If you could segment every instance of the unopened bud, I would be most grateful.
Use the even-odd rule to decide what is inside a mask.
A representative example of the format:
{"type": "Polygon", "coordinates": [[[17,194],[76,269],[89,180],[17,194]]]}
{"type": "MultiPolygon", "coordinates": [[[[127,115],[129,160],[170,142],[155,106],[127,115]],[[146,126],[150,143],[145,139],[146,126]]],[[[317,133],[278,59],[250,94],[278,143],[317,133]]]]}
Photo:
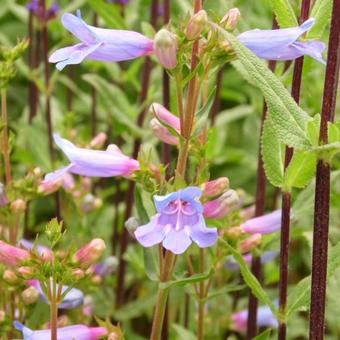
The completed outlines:
{"type": "Polygon", "coordinates": [[[30,254],[26,250],[7,244],[7,243],[0,240],[0,263],[11,266],[16,266],[20,265],[20,263],[30,258],[30,254]]]}
{"type": "Polygon", "coordinates": [[[22,199],[18,199],[14,201],[13,201],[11,205],[11,208],[12,212],[17,213],[19,213],[25,211],[26,207],[26,202],[22,199]]]}
{"type": "Polygon", "coordinates": [[[228,228],[225,232],[226,235],[232,239],[238,239],[242,234],[243,236],[244,232],[242,228],[238,226],[239,227],[234,227],[228,228]]]}
{"type": "Polygon", "coordinates": [[[9,202],[5,189],[4,185],[1,182],[0,184],[0,208],[1,208],[7,205],[9,202]]]}
{"type": "Polygon", "coordinates": [[[92,277],[92,282],[95,284],[100,284],[102,281],[102,277],[100,275],[96,275],[92,277]]]}
{"type": "Polygon", "coordinates": [[[187,39],[192,40],[196,39],[200,36],[206,25],[208,21],[208,17],[206,11],[204,10],[200,10],[190,18],[189,22],[186,29],[186,35],[187,39]]]}
{"type": "Polygon", "coordinates": [[[220,43],[222,44],[220,44],[222,48],[225,52],[230,52],[232,49],[232,45],[229,41],[225,40],[222,42],[220,43]]]}
{"type": "Polygon", "coordinates": [[[98,239],[93,239],[91,242],[84,246],[76,252],[75,257],[76,262],[79,263],[80,267],[83,268],[87,268],[93,264],[98,260],[105,250],[106,248],[105,243],[102,239],[96,238],[98,239]]]}
{"type": "Polygon", "coordinates": [[[260,234],[254,234],[240,242],[240,248],[242,253],[246,253],[250,251],[260,245],[262,240],[262,235],[260,234]]]}
{"type": "Polygon", "coordinates": [[[163,142],[167,144],[173,145],[177,145],[180,143],[179,142],[178,138],[170,133],[166,127],[161,124],[158,120],[154,118],[150,122],[150,127],[154,135],[163,142]]]}
{"type": "Polygon", "coordinates": [[[6,315],[5,311],[4,310],[0,310],[0,323],[4,322],[6,315]]]}
{"type": "Polygon", "coordinates": [[[250,206],[245,208],[240,211],[240,216],[243,220],[247,220],[253,218],[255,215],[255,206],[254,204],[250,206]]]}
{"type": "Polygon", "coordinates": [[[177,43],[176,36],[166,29],[162,29],[155,34],[154,44],[155,54],[162,65],[163,66],[168,69],[172,69],[176,67],[177,63],[177,43]]]}
{"type": "Polygon", "coordinates": [[[220,23],[225,29],[230,30],[234,30],[239,20],[241,14],[238,8],[233,8],[229,10],[221,20],[220,23]]]}
{"type": "Polygon", "coordinates": [[[72,272],[72,276],[76,279],[74,280],[81,280],[83,277],[84,279],[85,273],[82,269],[78,268],[76,270],[75,268],[72,272]]]}
{"type": "Polygon", "coordinates": [[[55,192],[61,187],[62,183],[62,179],[60,177],[59,179],[52,181],[48,181],[44,180],[39,184],[38,189],[38,193],[40,193],[44,195],[47,195],[55,192]]]}
{"type": "Polygon", "coordinates": [[[33,169],[33,174],[36,176],[42,176],[43,172],[41,168],[39,167],[37,167],[33,169]]]}
{"type": "Polygon", "coordinates": [[[34,269],[31,267],[25,266],[21,266],[23,267],[19,267],[18,271],[24,279],[31,279],[34,275],[33,276],[34,272],[34,269]]]}
{"type": "Polygon", "coordinates": [[[9,284],[16,284],[18,282],[18,278],[14,271],[10,270],[5,270],[3,274],[3,280],[9,284]]]}
{"type": "Polygon", "coordinates": [[[222,195],[216,199],[208,202],[204,204],[204,216],[208,218],[221,219],[225,217],[232,211],[239,206],[239,197],[236,191],[231,189],[227,191],[222,195]]]}
{"type": "Polygon", "coordinates": [[[116,332],[111,332],[108,336],[108,340],[120,340],[120,338],[119,334],[115,333],[116,332]]]}
{"type": "Polygon", "coordinates": [[[88,177],[82,177],[81,180],[81,187],[83,191],[87,192],[91,190],[91,185],[92,183],[90,178],[88,177]]]}
{"type": "Polygon", "coordinates": [[[101,132],[98,134],[91,140],[90,145],[91,148],[101,148],[103,146],[107,139],[107,134],[103,132],[101,132]]]}
{"type": "Polygon", "coordinates": [[[125,227],[129,233],[131,237],[135,238],[134,231],[135,233],[136,229],[140,226],[140,221],[135,217],[130,217],[125,223],[125,227]]]}
{"type": "Polygon", "coordinates": [[[220,178],[204,183],[202,187],[203,191],[203,196],[206,197],[215,197],[221,195],[229,186],[229,179],[226,177],[220,177],[220,178]]]}
{"type": "Polygon", "coordinates": [[[21,295],[24,303],[28,305],[28,304],[32,304],[34,303],[38,300],[39,296],[39,291],[35,288],[31,286],[24,290],[21,295]]]}

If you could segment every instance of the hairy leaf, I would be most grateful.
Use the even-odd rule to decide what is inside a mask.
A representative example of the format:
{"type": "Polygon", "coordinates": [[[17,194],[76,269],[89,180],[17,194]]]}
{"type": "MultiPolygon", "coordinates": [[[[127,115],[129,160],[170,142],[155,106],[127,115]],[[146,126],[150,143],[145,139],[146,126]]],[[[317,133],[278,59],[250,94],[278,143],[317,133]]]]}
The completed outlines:
{"type": "Polygon", "coordinates": [[[310,17],[312,17],[316,19],[315,25],[313,26],[307,34],[307,38],[310,39],[317,39],[321,38],[326,27],[330,20],[331,14],[332,5],[333,1],[331,0],[316,0],[316,1],[312,9],[310,17]]]}
{"type": "Polygon", "coordinates": [[[298,22],[296,16],[292,7],[289,1],[290,0],[270,0],[269,2],[275,15],[277,21],[280,27],[280,28],[284,28],[289,27],[298,26],[298,22]]]}

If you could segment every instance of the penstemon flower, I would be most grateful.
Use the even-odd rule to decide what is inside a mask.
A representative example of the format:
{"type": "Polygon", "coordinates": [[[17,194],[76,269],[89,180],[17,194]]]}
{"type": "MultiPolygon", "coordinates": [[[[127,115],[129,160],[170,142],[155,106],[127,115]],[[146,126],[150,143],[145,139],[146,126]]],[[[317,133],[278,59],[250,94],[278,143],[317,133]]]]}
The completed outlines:
{"type": "MultiPolygon", "coordinates": [[[[263,306],[258,308],[257,315],[257,325],[260,327],[268,327],[277,328],[278,326],[278,322],[271,310],[268,306],[263,306]]],[[[248,314],[248,310],[244,310],[239,312],[232,314],[232,328],[237,331],[242,332],[246,331],[247,327],[248,314]]]]}
{"type": "Polygon", "coordinates": [[[130,176],[135,171],[139,170],[139,162],[123,154],[117,146],[112,144],[108,146],[107,151],[85,149],[77,147],[69,141],[60,137],[58,134],[54,134],[54,139],[56,143],[69,159],[71,163],[68,165],[54,172],[47,174],[43,183],[52,181],[53,182],[60,178],[67,172],[90,177],[92,176],[97,177],[126,176],[130,176]]]}
{"type": "Polygon", "coordinates": [[[125,30],[118,30],[98,28],[88,25],[82,20],[80,10],[76,16],[70,13],[65,13],[62,17],[62,23],[64,27],[77,37],[82,42],[73,46],[63,48],[56,51],[50,56],[49,61],[56,64],[57,70],[61,70],[66,66],[72,64],[79,64],[85,59],[90,59],[110,62],[115,61],[121,61],[134,59],[152,53],[154,49],[152,40],[137,32],[125,30]]]}
{"type": "MultiPolygon", "coordinates": [[[[72,309],[77,307],[83,304],[84,300],[84,296],[83,292],[78,289],[74,288],[72,288],[65,296],[61,302],[58,306],[58,308],[63,309],[72,309]]],[[[41,287],[40,282],[37,280],[28,280],[27,282],[29,286],[33,287],[38,291],[40,296],[42,300],[48,303],[48,299],[45,294],[41,287]]],[[[63,293],[70,288],[66,285],[63,285],[62,289],[62,293],[63,293]]],[[[58,283],[57,285],[57,290],[58,288],[58,283]]]]}
{"type": "Polygon", "coordinates": [[[325,48],[325,44],[323,42],[315,40],[311,41],[300,41],[299,38],[311,28],[312,28],[315,23],[315,18],[310,18],[299,26],[290,28],[271,30],[264,30],[256,29],[244,32],[237,37],[244,45],[255,53],[258,57],[269,60],[292,60],[300,57],[304,55],[308,55],[320,62],[325,64],[325,60],[323,59],[322,54],[325,48]]]}
{"type": "Polygon", "coordinates": [[[0,263],[2,263],[9,266],[16,266],[20,264],[22,262],[29,259],[31,257],[30,256],[29,252],[23,249],[16,247],[13,246],[5,242],[0,240],[0,263]]]}
{"type": "Polygon", "coordinates": [[[250,219],[240,225],[241,228],[244,232],[252,234],[260,233],[261,234],[268,234],[276,231],[280,229],[281,227],[281,219],[282,211],[283,210],[280,209],[268,214],[250,219]]]}
{"type": "Polygon", "coordinates": [[[218,238],[217,228],[207,228],[203,215],[203,206],[198,200],[203,192],[197,187],[188,187],[184,189],[164,196],[155,195],[154,200],[157,211],[156,215],[152,217],[151,222],[136,229],[135,234],[137,240],[145,247],[150,247],[161,242],[163,247],[169,250],[175,254],[180,254],[186,251],[193,241],[201,248],[209,247],[215,244],[218,238]]]}
{"type": "MultiPolygon", "coordinates": [[[[95,340],[99,339],[107,334],[107,330],[102,327],[89,327],[85,325],[77,324],[79,325],[75,325],[59,328],[58,328],[57,332],[58,336],[58,340],[68,340],[72,339],[83,340],[95,340]]],[[[14,320],[14,325],[16,329],[22,332],[23,338],[25,340],[46,340],[51,338],[51,329],[33,331],[19,322],[14,320]]]]}

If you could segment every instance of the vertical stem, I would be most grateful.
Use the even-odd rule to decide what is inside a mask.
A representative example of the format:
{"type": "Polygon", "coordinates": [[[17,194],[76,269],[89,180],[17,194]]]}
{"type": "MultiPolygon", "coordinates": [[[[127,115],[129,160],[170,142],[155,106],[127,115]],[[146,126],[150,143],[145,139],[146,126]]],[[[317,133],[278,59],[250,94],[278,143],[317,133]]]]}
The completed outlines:
{"type": "MultiPolygon", "coordinates": [[[[73,110],[73,103],[74,93],[72,89],[68,88],[67,91],[67,101],[66,99],[67,105],[67,111],[69,111],[69,112],[73,110]]],[[[69,79],[73,82],[74,82],[75,74],[75,69],[73,65],[69,65],[68,74],[69,79]]]]}
{"type": "MultiPolygon", "coordinates": [[[[325,303],[326,291],[327,269],[328,243],[329,216],[330,198],[330,165],[328,161],[319,157],[317,167],[315,197],[314,218],[313,248],[312,265],[311,303],[310,314],[310,339],[315,340],[324,339],[325,317],[325,303]]],[[[334,117],[339,75],[340,55],[340,0],[333,0],[333,6],[328,50],[328,54],[324,90],[321,119],[319,144],[327,143],[328,139],[327,125],[329,121],[333,121],[334,117]]]]}
{"type": "MultiPolygon", "coordinates": [[[[94,86],[91,86],[91,96],[92,100],[91,109],[91,134],[94,138],[97,132],[97,113],[96,109],[97,105],[97,94],[96,90],[94,86]]],[[[98,14],[94,13],[93,20],[93,25],[96,26],[98,25],[98,20],[97,15],[98,14]]]]}
{"type": "Polygon", "coordinates": [[[7,100],[7,91],[4,87],[1,91],[1,103],[2,121],[3,125],[2,140],[2,150],[4,162],[5,169],[6,181],[7,185],[11,183],[12,181],[12,176],[11,171],[9,143],[8,132],[8,121],[7,100]]]}
{"type": "MultiPolygon", "coordinates": [[[[128,245],[128,233],[125,227],[121,234],[120,245],[119,262],[117,283],[116,292],[116,306],[117,308],[121,307],[124,303],[125,281],[126,262],[123,257],[128,245]]],[[[142,89],[140,97],[140,103],[142,104],[146,101],[149,85],[152,66],[152,62],[150,58],[146,56],[143,75],[142,80],[142,89]]],[[[135,182],[130,181],[126,197],[126,203],[125,214],[124,219],[127,220],[131,216],[134,200],[135,182]]],[[[151,17],[150,22],[155,28],[158,14],[158,0],[152,0],[151,11],[151,17]]],[[[139,114],[137,120],[137,126],[142,127],[147,113],[146,109],[143,109],[139,114]]],[[[134,142],[133,154],[133,158],[137,158],[141,143],[141,141],[138,137],[134,142]]]]}
{"type": "Polygon", "coordinates": [[[50,296],[50,310],[51,336],[51,340],[57,340],[57,324],[58,310],[56,284],[54,276],[51,283],[50,281],[50,284],[52,284],[52,289],[50,288],[51,295],[50,296]]]}
{"type": "MultiPolygon", "coordinates": [[[[200,340],[204,340],[204,314],[205,304],[204,300],[205,296],[205,285],[204,281],[200,281],[199,286],[199,300],[198,321],[198,330],[197,339],[200,340]]],[[[199,251],[199,257],[200,273],[203,273],[204,271],[205,254],[204,249],[200,248],[199,251]]]]}
{"type": "MultiPolygon", "coordinates": [[[[255,216],[260,216],[264,214],[265,208],[266,179],[263,162],[260,143],[263,127],[263,125],[267,115],[267,107],[264,102],[262,112],[260,133],[259,142],[257,177],[256,195],[255,202],[255,216]]],[[[257,315],[258,301],[256,297],[250,291],[249,295],[248,308],[247,333],[246,338],[250,340],[257,335],[257,315]]],[[[253,255],[251,265],[251,270],[254,276],[259,280],[261,276],[261,264],[260,257],[253,255]]],[[[276,61],[270,61],[268,66],[271,71],[274,71],[276,66],[276,61]]],[[[273,29],[277,25],[275,19],[273,22],[273,29]]]]}
{"type": "MultiPolygon", "coordinates": [[[[279,310],[284,315],[286,308],[287,301],[288,279],[289,246],[290,234],[290,222],[291,200],[291,192],[282,192],[282,209],[281,230],[280,253],[280,269],[279,292],[279,310]]],[[[299,103],[300,97],[302,78],[303,64],[304,58],[300,57],[295,61],[294,65],[292,87],[291,92],[292,96],[297,103],[299,103]]],[[[310,4],[310,0],[302,0],[301,6],[300,23],[304,22],[309,17],[310,4]]],[[[286,340],[287,326],[285,321],[280,321],[279,325],[278,336],[278,340],[286,340]]],[[[286,147],[285,156],[285,169],[289,165],[294,151],[292,148],[286,147]]]]}

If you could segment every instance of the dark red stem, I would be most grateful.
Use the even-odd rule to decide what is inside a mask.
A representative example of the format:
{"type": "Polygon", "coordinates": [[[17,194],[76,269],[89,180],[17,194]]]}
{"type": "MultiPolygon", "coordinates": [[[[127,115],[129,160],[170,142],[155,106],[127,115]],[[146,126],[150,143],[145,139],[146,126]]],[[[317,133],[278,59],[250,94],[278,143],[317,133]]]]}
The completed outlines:
{"type": "MultiPolygon", "coordinates": [[[[123,257],[128,245],[128,231],[124,227],[121,237],[120,242],[119,263],[117,283],[116,292],[116,308],[120,308],[124,304],[125,292],[125,280],[126,262],[123,257]]],[[[150,80],[151,71],[152,67],[152,61],[148,56],[145,60],[144,70],[142,80],[142,89],[140,97],[140,103],[144,103],[147,97],[150,80]]],[[[126,205],[124,219],[125,221],[131,216],[134,200],[135,182],[130,181],[126,196],[126,205]]],[[[158,12],[158,0],[153,0],[151,7],[151,16],[150,23],[155,27],[156,27],[158,12]]],[[[147,113],[147,109],[143,109],[139,114],[137,120],[137,126],[142,127],[147,113]]],[[[141,143],[140,138],[136,138],[134,142],[133,154],[132,157],[137,158],[139,151],[141,143]]]]}
{"type": "MultiPolygon", "coordinates": [[[[325,305],[327,274],[328,239],[329,221],[330,195],[330,165],[328,161],[320,157],[317,166],[315,197],[314,216],[313,250],[312,263],[311,305],[310,312],[310,340],[319,340],[324,339],[325,319],[325,305]]],[[[329,121],[333,121],[334,117],[338,84],[339,76],[340,52],[340,0],[333,0],[333,6],[328,51],[327,63],[325,80],[320,129],[320,144],[325,144],[328,140],[328,136],[327,125],[329,121]]]]}

